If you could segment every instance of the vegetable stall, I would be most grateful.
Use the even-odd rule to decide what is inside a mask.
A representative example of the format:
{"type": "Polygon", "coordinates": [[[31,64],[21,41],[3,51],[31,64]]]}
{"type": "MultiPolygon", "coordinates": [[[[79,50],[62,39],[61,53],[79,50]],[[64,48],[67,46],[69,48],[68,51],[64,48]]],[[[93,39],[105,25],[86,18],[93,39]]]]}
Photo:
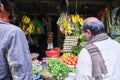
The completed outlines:
{"type": "MultiPolygon", "coordinates": [[[[112,1],[109,1],[108,0],[101,2],[103,0],[100,0],[96,2],[95,0],[91,1],[88,2],[88,1],[81,0],[81,2],[76,0],[77,1],[71,0],[62,0],[61,2],[52,0],[40,0],[35,1],[31,0],[28,0],[24,2],[24,0],[15,0],[17,1],[11,0],[12,1],[14,5],[14,2],[17,9],[18,8],[20,9],[17,11],[20,15],[21,12],[23,16],[19,22],[18,26],[22,29],[25,34],[25,35],[36,34],[41,34],[45,33],[43,29],[42,23],[38,20],[33,19],[30,17],[35,16],[40,17],[41,14],[45,16],[47,15],[45,14],[52,12],[57,13],[56,11],[56,7],[57,5],[58,12],[63,11],[63,12],[60,13],[58,18],[55,24],[57,24],[58,28],[58,29],[63,36],[64,34],[64,39],[62,39],[59,44],[60,47],[63,54],[56,57],[48,58],[41,60],[43,61],[33,60],[32,63],[34,75],[35,80],[43,80],[41,79],[48,80],[63,80],[61,79],[69,80],[75,77],[76,64],[77,64],[78,59],[78,55],[80,52],[81,48],[85,45],[86,41],[82,34],[81,33],[81,26],[83,23],[85,17],[87,17],[92,11],[92,14],[95,13],[95,9],[97,11],[109,3],[112,3],[112,1]],[[65,10],[67,9],[66,13],[62,10],[63,8],[63,6],[65,10]],[[102,6],[98,5],[95,5],[96,4],[100,4],[103,3],[102,6]],[[66,3],[61,4],[62,2],[63,1],[66,3]],[[71,12],[73,14],[70,14],[70,10],[71,12]],[[46,10],[48,11],[50,12],[46,12],[46,10]],[[25,14],[23,15],[23,13],[27,13],[25,14]],[[62,40],[63,42],[62,44],[61,42],[62,40]],[[94,5],[90,5],[93,4],[95,4],[94,5]],[[42,11],[43,13],[43,14],[41,13],[42,11]]],[[[119,13],[119,10],[120,8],[116,8],[113,12],[112,16],[108,7],[104,10],[101,10],[96,16],[101,20],[103,21],[106,26],[106,32],[112,37],[119,42],[120,42],[120,27],[118,26],[119,20],[120,22],[119,15],[120,14],[115,11],[117,9],[119,13]],[[112,25],[111,22],[111,16],[114,17],[112,21],[112,25]],[[114,19],[117,19],[115,23],[114,19]],[[115,18],[115,14],[116,16],[118,18],[115,18]]],[[[13,9],[15,8],[10,7],[13,9]]]]}
{"type": "MultiPolygon", "coordinates": [[[[34,77],[39,79],[41,78],[47,80],[69,80],[72,78],[70,77],[75,78],[75,75],[76,67],[78,59],[78,55],[81,49],[84,45],[86,42],[82,34],[81,33],[81,26],[83,22],[83,18],[78,14],[69,15],[69,16],[65,13],[63,12],[59,18],[57,22],[57,23],[59,26],[60,30],[65,36],[64,42],[63,45],[63,49],[61,50],[63,54],[61,56],[60,54],[56,56],[55,55],[51,56],[47,56],[46,58],[41,61],[35,60],[33,61],[33,65],[34,77]],[[80,43],[81,41],[82,43],[82,44],[80,43]]],[[[60,51],[59,53],[61,53],[60,51]]]]}
{"type": "Polygon", "coordinates": [[[32,65],[33,67],[34,76],[36,80],[42,79],[46,80],[50,80],[48,79],[53,80],[61,80],[65,79],[67,80],[67,77],[68,79],[70,73],[72,73],[75,78],[75,74],[74,74],[76,69],[75,67],[77,63],[78,57],[79,56],[75,56],[69,53],[66,53],[61,56],[62,57],[56,58],[51,58],[47,60],[45,60],[41,62],[37,61],[38,60],[33,61],[32,65]]]}

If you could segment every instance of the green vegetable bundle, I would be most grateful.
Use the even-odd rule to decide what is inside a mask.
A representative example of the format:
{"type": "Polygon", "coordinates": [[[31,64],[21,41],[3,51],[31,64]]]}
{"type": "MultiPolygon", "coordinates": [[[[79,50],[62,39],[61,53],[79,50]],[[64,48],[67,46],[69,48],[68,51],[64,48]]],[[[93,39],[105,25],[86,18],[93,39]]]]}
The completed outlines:
{"type": "Polygon", "coordinates": [[[73,53],[78,54],[80,53],[81,47],[79,46],[73,46],[71,49],[73,53]]]}
{"type": "Polygon", "coordinates": [[[42,69],[43,69],[41,65],[37,65],[33,63],[32,65],[33,69],[34,77],[36,77],[42,69]]]}
{"type": "Polygon", "coordinates": [[[57,80],[61,80],[68,75],[69,71],[68,66],[67,66],[59,61],[58,59],[50,59],[46,61],[47,65],[47,69],[51,74],[53,76],[57,78],[57,80]]]}

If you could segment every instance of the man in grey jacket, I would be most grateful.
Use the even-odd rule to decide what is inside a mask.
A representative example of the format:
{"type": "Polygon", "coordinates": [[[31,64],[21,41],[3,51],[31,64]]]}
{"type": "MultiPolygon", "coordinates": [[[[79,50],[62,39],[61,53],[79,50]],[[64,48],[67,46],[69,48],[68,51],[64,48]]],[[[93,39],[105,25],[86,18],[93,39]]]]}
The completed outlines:
{"type": "MultiPolygon", "coordinates": [[[[21,29],[16,26],[13,25],[9,23],[4,22],[1,18],[0,21],[0,80],[33,80],[33,73],[31,59],[29,50],[28,43],[24,34],[21,30],[21,29]]],[[[0,0],[0,18],[2,17],[1,15],[4,10],[4,7],[0,0]]]]}

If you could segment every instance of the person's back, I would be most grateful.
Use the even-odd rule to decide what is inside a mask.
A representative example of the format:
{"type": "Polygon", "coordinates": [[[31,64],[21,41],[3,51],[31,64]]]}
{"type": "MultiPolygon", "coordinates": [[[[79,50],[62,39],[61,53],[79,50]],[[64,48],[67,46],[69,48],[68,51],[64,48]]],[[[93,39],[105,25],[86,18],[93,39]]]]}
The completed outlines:
{"type": "Polygon", "coordinates": [[[87,43],[84,48],[82,48],[79,55],[81,57],[78,60],[78,62],[76,68],[76,80],[120,80],[119,75],[120,77],[119,65],[120,67],[120,43],[117,42],[111,39],[105,32],[105,28],[102,22],[96,18],[94,17],[90,17],[86,19],[85,20],[82,27],[82,32],[85,37],[86,37],[87,41],[87,43]]]}
{"type": "MultiPolygon", "coordinates": [[[[119,43],[115,41],[110,38],[109,39],[93,43],[94,44],[97,46],[101,53],[105,62],[106,67],[108,72],[106,75],[102,75],[102,79],[99,80],[120,80],[119,75],[120,77],[119,65],[120,67],[120,45],[119,43]]],[[[80,54],[80,58],[78,62],[79,63],[77,69],[78,71],[77,72],[78,76],[77,74],[77,80],[94,80],[94,78],[92,78],[92,75],[90,71],[92,70],[92,66],[91,63],[92,65],[91,61],[92,63],[91,57],[88,52],[85,48],[83,48],[80,54]],[[85,61],[86,65],[83,66],[83,65],[85,61]]]]}
{"type": "Polygon", "coordinates": [[[105,64],[107,68],[108,73],[106,75],[102,80],[120,80],[119,75],[120,77],[119,65],[120,67],[120,44],[119,43],[115,41],[110,38],[108,39],[103,41],[92,43],[95,44],[99,49],[100,50],[105,62],[105,64]]]}
{"type": "Polygon", "coordinates": [[[4,10],[4,7],[0,0],[0,80],[33,80],[33,72],[31,60],[30,53],[27,40],[25,35],[21,29],[16,26],[13,25],[5,22],[4,19],[1,19],[2,15],[1,15],[4,10]]]}
{"type": "Polygon", "coordinates": [[[10,39],[9,38],[12,34],[12,30],[13,32],[12,28],[13,26],[12,25],[10,26],[11,25],[7,26],[9,24],[2,22],[0,22],[0,79],[5,79],[10,80],[8,79],[12,80],[12,75],[11,77],[12,73],[11,75],[8,64],[7,60],[8,62],[7,58],[4,58],[8,56],[7,55],[6,53],[8,53],[4,51],[6,50],[7,52],[7,46],[8,48],[7,44],[8,45],[10,39]]]}
{"type": "Polygon", "coordinates": [[[25,80],[23,79],[28,80],[33,80],[33,75],[31,63],[31,59],[29,53],[30,53],[29,50],[28,46],[27,42],[28,43],[24,34],[21,30],[21,29],[16,26],[12,25],[8,23],[0,22],[0,80],[25,80]]]}

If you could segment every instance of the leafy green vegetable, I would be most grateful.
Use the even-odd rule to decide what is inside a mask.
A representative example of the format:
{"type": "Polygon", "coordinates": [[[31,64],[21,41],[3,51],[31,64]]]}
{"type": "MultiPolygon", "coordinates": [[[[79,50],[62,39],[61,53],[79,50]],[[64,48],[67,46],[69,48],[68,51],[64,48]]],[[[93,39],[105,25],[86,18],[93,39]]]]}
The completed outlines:
{"type": "Polygon", "coordinates": [[[73,46],[71,49],[73,53],[78,54],[80,53],[81,47],[79,46],[73,46]]]}
{"type": "Polygon", "coordinates": [[[47,65],[47,68],[48,70],[52,75],[53,76],[57,78],[57,80],[62,80],[62,78],[66,77],[68,75],[69,71],[69,70],[68,66],[67,66],[59,61],[58,59],[51,59],[53,58],[50,59],[46,61],[47,65]]]}
{"type": "Polygon", "coordinates": [[[42,69],[42,66],[41,65],[37,65],[33,63],[32,65],[33,69],[34,77],[36,77],[42,69]]]}

